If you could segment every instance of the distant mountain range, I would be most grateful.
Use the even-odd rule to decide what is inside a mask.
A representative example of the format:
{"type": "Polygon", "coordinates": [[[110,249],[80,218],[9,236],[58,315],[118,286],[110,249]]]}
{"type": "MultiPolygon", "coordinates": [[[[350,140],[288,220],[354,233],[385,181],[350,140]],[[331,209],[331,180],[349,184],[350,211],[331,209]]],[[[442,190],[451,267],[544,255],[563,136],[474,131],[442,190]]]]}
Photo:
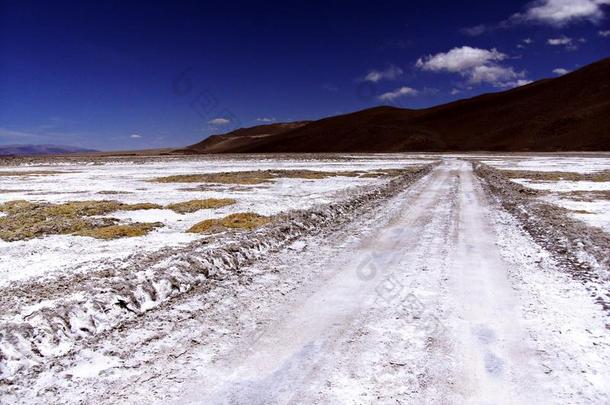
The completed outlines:
{"type": "Polygon", "coordinates": [[[96,150],[70,146],[56,145],[38,145],[27,144],[23,145],[0,145],[0,156],[35,156],[46,155],[65,154],[91,152],[96,152],[96,150]]]}
{"type": "Polygon", "coordinates": [[[542,80],[503,92],[487,94],[434,107],[416,110],[383,106],[309,122],[300,122],[264,125],[241,129],[226,134],[211,136],[199,143],[173,152],[190,154],[207,153],[375,152],[443,151],[610,151],[610,57],[558,78],[542,80]]]}

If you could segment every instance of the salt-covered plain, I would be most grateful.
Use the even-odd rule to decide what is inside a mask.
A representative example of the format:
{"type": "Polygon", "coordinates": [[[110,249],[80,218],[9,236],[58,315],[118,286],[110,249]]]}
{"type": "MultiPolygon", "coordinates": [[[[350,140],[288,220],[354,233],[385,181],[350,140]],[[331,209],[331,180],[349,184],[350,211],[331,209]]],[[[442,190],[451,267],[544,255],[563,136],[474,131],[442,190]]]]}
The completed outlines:
{"type": "Polygon", "coordinates": [[[328,204],[352,189],[367,185],[380,184],[388,179],[339,176],[318,179],[280,178],[266,183],[249,185],[182,183],[158,183],[150,180],[164,176],[274,169],[279,170],[309,170],[335,172],[350,171],[369,171],[400,168],[426,163],[431,160],[402,156],[393,157],[369,155],[318,159],[312,158],[240,158],[228,159],[206,158],[159,158],[155,159],[67,162],[38,162],[13,166],[0,166],[0,203],[18,200],[58,203],[73,201],[114,200],[124,203],[152,203],[164,205],[197,199],[230,198],[236,200],[236,204],[214,209],[205,209],[190,213],[181,214],[168,209],[155,209],[113,212],[107,215],[124,223],[137,222],[160,222],[164,225],[144,236],[109,240],[102,240],[89,237],[68,235],[52,235],[26,240],[6,242],[0,239],[0,285],[10,281],[49,273],[59,270],[68,271],[94,269],[100,260],[124,257],[136,252],[153,251],[166,247],[184,245],[202,236],[184,231],[200,221],[239,212],[252,212],[267,216],[295,209],[305,209],[317,204],[328,204]],[[4,174],[14,173],[36,173],[30,176],[4,174]],[[54,173],[46,176],[40,172],[54,173]]]}
{"type": "MultiPolygon", "coordinates": [[[[125,257],[135,252],[154,251],[164,247],[184,245],[200,237],[200,235],[184,232],[194,224],[205,219],[218,218],[236,212],[255,212],[262,215],[272,215],[293,209],[305,209],[317,204],[328,204],[350,189],[386,181],[376,178],[337,176],[320,179],[301,179],[281,178],[269,183],[246,185],[181,183],[157,183],[150,180],[163,176],[273,169],[281,170],[352,171],[366,171],[401,168],[431,162],[439,157],[434,155],[355,155],[321,159],[301,157],[276,159],[267,157],[222,159],[210,158],[160,158],[147,160],[117,159],[109,161],[38,162],[13,166],[0,166],[0,203],[17,200],[58,203],[70,201],[103,200],[115,200],[124,203],[152,203],[163,205],[196,199],[219,198],[231,198],[237,200],[235,205],[181,214],[168,209],[155,209],[115,212],[107,215],[124,223],[135,222],[160,222],[164,225],[144,236],[111,240],[101,240],[88,237],[68,235],[54,235],[28,240],[8,242],[0,240],[0,283],[21,279],[61,270],[83,270],[95,268],[99,260],[125,257]],[[2,176],[6,172],[37,173],[31,176],[2,176]],[[52,172],[56,174],[42,175],[36,172],[52,172]]],[[[574,181],[534,181],[523,177],[514,181],[531,188],[550,192],[541,199],[574,211],[571,216],[610,231],[610,201],[602,199],[577,199],[569,192],[578,191],[610,191],[610,182],[574,181]]],[[[500,169],[551,172],[595,173],[610,169],[610,156],[596,154],[595,156],[501,155],[472,155],[468,156],[500,169]]]]}
{"type": "MultiPolygon", "coordinates": [[[[564,180],[554,180],[544,181],[525,178],[515,178],[514,181],[524,186],[547,193],[539,198],[545,201],[552,203],[572,211],[570,215],[575,218],[583,221],[590,225],[599,227],[610,233],[610,181],[564,180]]],[[[559,172],[588,174],[601,173],[605,171],[610,171],[610,154],[596,154],[594,155],[546,155],[494,156],[481,159],[481,161],[498,169],[537,172],[559,172]]]]}
{"type": "Polygon", "coordinates": [[[564,221],[564,212],[537,203],[536,198],[568,207],[570,214],[598,227],[609,209],[604,180],[584,173],[602,173],[609,168],[610,156],[395,154],[391,155],[321,156],[165,157],[141,159],[39,160],[0,167],[0,203],[22,200],[58,203],[70,201],[115,200],[125,203],[156,203],[163,208],[105,213],[123,223],[160,221],[163,225],[144,236],[104,240],[72,235],[57,235],[0,243],[0,403],[217,403],[610,403],[610,354],[607,235],[575,221],[564,221]],[[302,208],[259,227],[204,235],[185,232],[198,221],[248,211],[267,216],[302,208]],[[150,181],[165,176],[251,171],[260,169],[317,171],[293,176],[285,172],[264,182],[196,182],[183,183],[150,181]],[[235,199],[236,204],[182,214],[166,208],[167,204],[210,198],[235,199]],[[523,193],[496,170],[471,162],[481,160],[504,171],[513,181],[542,191],[523,193]],[[419,169],[398,173],[387,170],[415,166],[419,169]],[[557,173],[580,173],[557,180],[557,173]],[[14,175],[24,171],[38,172],[28,176],[14,175]],[[385,171],[386,176],[365,175],[385,171]]]}
{"type": "Polygon", "coordinates": [[[514,170],[527,170],[547,172],[556,171],[561,171],[581,173],[590,173],[602,171],[608,169],[610,164],[610,154],[598,153],[593,154],[564,155],[556,154],[526,154],[520,155],[516,154],[504,155],[472,155],[476,158],[499,169],[514,170]]]}

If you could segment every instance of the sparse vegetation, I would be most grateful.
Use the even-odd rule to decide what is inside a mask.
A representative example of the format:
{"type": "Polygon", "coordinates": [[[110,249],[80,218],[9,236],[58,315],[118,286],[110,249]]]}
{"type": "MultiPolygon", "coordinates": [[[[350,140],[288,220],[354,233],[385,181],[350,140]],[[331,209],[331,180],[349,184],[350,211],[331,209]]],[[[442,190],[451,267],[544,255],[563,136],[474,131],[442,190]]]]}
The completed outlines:
{"type": "Polygon", "coordinates": [[[219,219],[212,219],[201,221],[190,228],[187,232],[192,233],[219,232],[228,229],[254,229],[264,225],[271,221],[270,217],[263,216],[250,212],[243,213],[235,213],[219,219]]]}
{"type": "Polygon", "coordinates": [[[393,169],[383,169],[364,172],[358,177],[365,178],[391,177],[394,177],[418,171],[422,167],[416,166],[412,167],[393,169]]]}
{"type": "Polygon", "coordinates": [[[603,182],[610,181],[610,170],[591,173],[564,172],[556,171],[547,172],[541,171],[511,170],[503,170],[500,172],[510,178],[521,178],[536,181],[559,181],[563,180],[570,181],[582,181],[603,182]]]}
{"type": "Polygon", "coordinates": [[[158,178],[151,181],[163,183],[209,183],[232,184],[243,184],[247,185],[265,183],[280,177],[301,178],[321,178],[329,176],[326,172],[303,171],[260,170],[258,171],[247,171],[197,174],[185,175],[178,175],[158,178]]]}
{"type": "Polygon", "coordinates": [[[598,200],[610,200],[610,190],[589,190],[585,191],[575,191],[563,192],[557,193],[562,197],[564,197],[579,201],[585,201],[590,202],[598,200]]]}
{"type": "Polygon", "coordinates": [[[159,222],[154,223],[136,223],[120,225],[114,225],[81,230],[75,233],[75,235],[92,237],[94,238],[108,240],[126,237],[131,237],[144,236],[155,228],[164,226],[159,222]]]}
{"type": "Polygon", "coordinates": [[[371,171],[325,171],[303,170],[268,170],[248,171],[209,173],[198,174],[178,175],[162,177],[151,180],[152,182],[167,183],[209,183],[232,184],[250,185],[270,182],[276,179],[281,178],[318,179],[341,176],[352,177],[364,177],[397,176],[411,170],[411,168],[404,169],[387,169],[371,171]]]}
{"type": "Polygon", "coordinates": [[[205,184],[198,184],[192,187],[182,187],[177,189],[180,191],[197,192],[220,191],[239,191],[237,192],[251,191],[257,188],[264,188],[266,185],[231,185],[229,186],[221,184],[216,184],[209,183],[205,184]]]}
{"type": "MultiPolygon", "coordinates": [[[[45,235],[74,234],[92,236],[97,236],[91,231],[111,227],[124,227],[124,225],[117,225],[118,220],[111,218],[94,218],[94,216],[102,215],[121,210],[133,210],[161,208],[159,205],[146,203],[136,204],[127,204],[114,201],[72,201],[60,204],[38,203],[22,200],[17,200],[0,204],[0,210],[8,215],[0,217],[0,239],[8,241],[26,240],[45,235]]],[[[106,236],[112,234],[130,236],[138,236],[142,232],[146,233],[158,225],[150,227],[149,224],[130,224],[138,227],[133,229],[115,228],[99,234],[106,236]]]]}
{"type": "Polygon", "coordinates": [[[73,234],[84,230],[113,225],[116,224],[116,220],[107,218],[101,219],[79,218],[81,217],[46,216],[39,210],[34,212],[9,215],[0,218],[0,239],[8,241],[28,240],[39,236],[65,234],[73,234]]]}
{"type": "Polygon", "coordinates": [[[105,195],[111,195],[128,194],[133,194],[133,192],[127,191],[119,191],[105,190],[101,190],[103,191],[99,191],[98,194],[105,195]]]}
{"type": "MultiPolygon", "coordinates": [[[[163,208],[157,204],[147,203],[127,204],[114,201],[105,200],[97,201],[92,201],[74,201],[58,204],[34,204],[28,209],[36,208],[40,209],[49,216],[85,216],[104,215],[112,212],[121,211],[145,210],[163,208]]],[[[0,210],[2,210],[1,205],[0,210]]]]}
{"type": "Polygon", "coordinates": [[[593,214],[593,213],[587,210],[581,209],[571,209],[570,212],[577,214],[593,214]]]}
{"type": "Polygon", "coordinates": [[[54,175],[68,173],[61,171],[54,171],[48,170],[50,171],[0,171],[0,177],[22,177],[35,176],[54,175]]]}
{"type": "Polygon", "coordinates": [[[120,205],[118,210],[121,211],[128,211],[143,210],[158,209],[162,209],[163,207],[161,205],[152,203],[137,203],[133,204],[122,204],[120,205]]]}
{"type": "Polygon", "coordinates": [[[377,172],[369,172],[361,175],[358,177],[365,178],[377,178],[383,176],[383,173],[377,172]]]}
{"type": "Polygon", "coordinates": [[[205,199],[191,200],[167,205],[166,208],[170,209],[178,213],[184,214],[187,213],[192,213],[203,209],[207,209],[218,208],[234,204],[237,202],[233,199],[219,199],[211,198],[209,199],[205,199]]]}
{"type": "MultiPolygon", "coordinates": [[[[105,217],[114,212],[155,209],[169,209],[182,214],[195,212],[199,210],[223,207],[237,203],[234,199],[223,198],[221,199],[201,199],[179,202],[165,206],[150,203],[128,204],[112,200],[70,201],[61,203],[46,203],[21,200],[0,204],[0,211],[5,213],[0,219],[0,239],[8,241],[26,240],[47,235],[71,234],[106,239],[144,235],[162,224],[158,223],[140,223],[124,224],[115,218],[105,217]]],[[[210,173],[163,177],[152,181],[166,183],[178,182],[193,183],[207,183],[206,187],[222,187],[227,184],[236,187],[263,185],[280,178],[311,179],[322,179],[337,176],[343,176],[369,178],[387,176],[396,176],[414,169],[410,167],[405,169],[379,169],[367,171],[273,170],[256,170],[235,172],[210,173]]],[[[191,228],[188,232],[212,232],[225,229],[253,229],[269,222],[270,218],[247,212],[233,214],[221,219],[202,221],[191,228]]],[[[21,176],[32,175],[46,175],[64,173],[56,171],[37,171],[21,172],[11,171],[0,174],[21,176]]],[[[110,195],[121,194],[125,192],[112,190],[104,190],[97,193],[110,195]]]]}

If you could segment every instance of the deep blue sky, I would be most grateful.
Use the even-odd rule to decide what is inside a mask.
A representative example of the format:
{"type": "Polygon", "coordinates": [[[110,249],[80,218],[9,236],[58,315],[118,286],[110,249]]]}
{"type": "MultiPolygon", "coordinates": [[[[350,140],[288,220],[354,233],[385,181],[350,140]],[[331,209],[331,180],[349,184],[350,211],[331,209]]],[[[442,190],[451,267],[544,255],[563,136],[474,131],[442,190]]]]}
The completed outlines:
{"type": "Polygon", "coordinates": [[[249,126],[265,121],[282,121],[319,118],[382,104],[419,108],[492,91],[496,91],[562,73],[554,69],[571,70],[610,55],[610,9],[609,0],[473,1],[402,1],[396,2],[307,2],[255,4],[251,2],[174,2],[80,1],[0,1],[0,144],[27,143],[69,144],[109,150],[187,145],[214,133],[222,133],[236,125],[249,126]]]}

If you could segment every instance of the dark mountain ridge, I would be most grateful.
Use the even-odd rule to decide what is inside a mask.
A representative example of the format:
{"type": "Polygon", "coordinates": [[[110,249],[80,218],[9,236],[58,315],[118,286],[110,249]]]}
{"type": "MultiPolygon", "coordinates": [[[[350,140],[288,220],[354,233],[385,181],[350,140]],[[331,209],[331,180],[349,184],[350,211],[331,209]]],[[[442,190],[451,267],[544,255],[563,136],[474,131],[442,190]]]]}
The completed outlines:
{"type": "Polygon", "coordinates": [[[309,122],[265,125],[242,129],[223,135],[212,136],[197,144],[186,148],[185,153],[242,153],[363,152],[456,151],[610,151],[610,57],[558,78],[541,80],[524,86],[497,93],[492,93],[420,110],[414,110],[383,106],[309,122]]]}

